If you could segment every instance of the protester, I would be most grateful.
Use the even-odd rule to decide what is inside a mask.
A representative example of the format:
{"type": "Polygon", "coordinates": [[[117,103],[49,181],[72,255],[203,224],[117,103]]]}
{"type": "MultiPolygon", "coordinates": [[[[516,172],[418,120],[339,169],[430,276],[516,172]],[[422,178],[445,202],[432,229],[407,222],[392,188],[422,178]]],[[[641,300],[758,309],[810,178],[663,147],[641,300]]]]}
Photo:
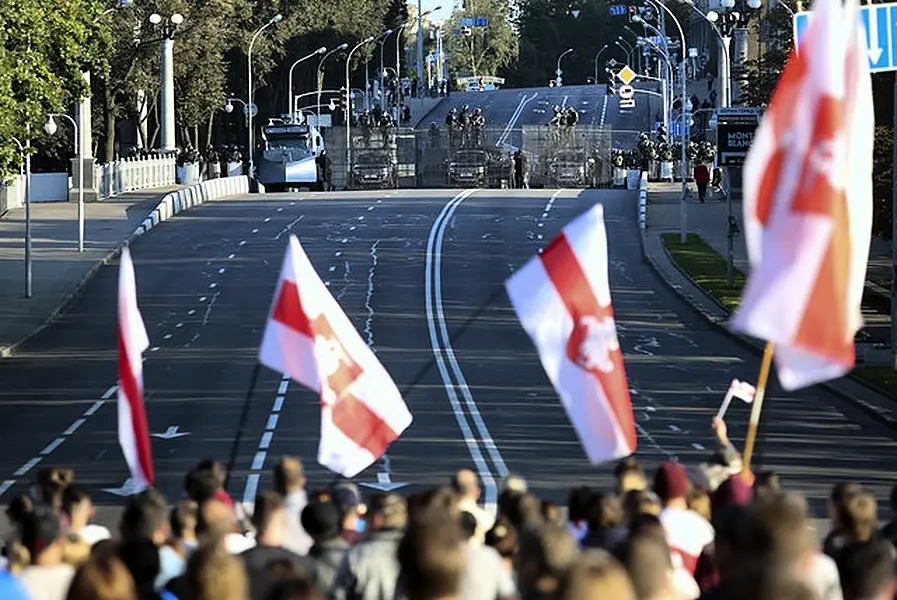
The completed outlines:
{"type": "Polygon", "coordinates": [[[307,554],[313,542],[300,523],[300,516],[308,501],[305,488],[306,482],[303,465],[300,459],[292,457],[282,457],[274,467],[274,490],[283,496],[288,521],[284,542],[284,547],[298,554],[303,555],[307,554]]]}

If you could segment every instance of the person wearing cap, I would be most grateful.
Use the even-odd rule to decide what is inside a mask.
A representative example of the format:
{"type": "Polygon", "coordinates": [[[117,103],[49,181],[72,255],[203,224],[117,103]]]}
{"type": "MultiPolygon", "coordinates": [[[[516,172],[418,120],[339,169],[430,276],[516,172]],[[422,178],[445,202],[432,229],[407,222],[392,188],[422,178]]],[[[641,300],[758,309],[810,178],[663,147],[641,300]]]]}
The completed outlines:
{"type": "Polygon", "coordinates": [[[329,596],[330,600],[393,600],[396,595],[396,586],[400,572],[400,567],[397,557],[398,548],[408,521],[407,505],[402,497],[392,493],[377,493],[371,499],[368,507],[367,516],[369,532],[364,539],[348,551],[335,580],[329,596]]]}
{"type": "Polygon", "coordinates": [[[654,474],[654,491],[661,500],[663,507],[660,518],[667,536],[667,541],[672,551],[680,556],[684,565],[689,572],[694,574],[698,559],[705,547],[714,541],[714,530],[708,521],[696,513],[688,509],[687,499],[691,486],[687,473],[682,465],[672,462],[663,462],[654,474]]]}
{"type": "Polygon", "coordinates": [[[328,495],[322,495],[311,500],[301,513],[301,524],[315,542],[309,551],[309,557],[313,559],[316,567],[319,587],[325,593],[329,592],[345,556],[351,545],[342,535],[342,516],[340,510],[328,495]]]}
{"type": "Polygon", "coordinates": [[[285,456],[280,459],[273,469],[274,483],[274,490],[283,496],[288,517],[287,529],[284,541],[284,547],[300,555],[306,555],[313,544],[313,540],[303,528],[300,521],[300,516],[308,501],[306,490],[306,479],[302,461],[294,457],[285,456]]]}
{"type": "Polygon", "coordinates": [[[64,600],[75,572],[73,567],[63,563],[63,544],[58,516],[49,508],[41,506],[36,508],[23,522],[21,530],[21,542],[29,551],[31,558],[31,564],[23,569],[20,575],[21,582],[28,591],[32,600],[64,600]]]}
{"type": "Polygon", "coordinates": [[[332,486],[330,491],[333,502],[341,512],[342,536],[351,546],[357,543],[362,539],[365,525],[364,516],[364,508],[359,488],[353,483],[349,481],[339,481],[332,486]]]}

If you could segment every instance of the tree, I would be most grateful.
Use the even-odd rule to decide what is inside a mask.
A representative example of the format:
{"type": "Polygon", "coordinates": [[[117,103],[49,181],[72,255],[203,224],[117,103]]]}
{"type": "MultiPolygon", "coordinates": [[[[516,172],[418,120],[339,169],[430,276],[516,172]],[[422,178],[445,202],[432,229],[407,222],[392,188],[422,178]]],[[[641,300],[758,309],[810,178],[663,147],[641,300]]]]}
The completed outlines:
{"type": "Polygon", "coordinates": [[[777,2],[759,21],[761,36],[762,51],[759,58],[747,60],[744,66],[741,88],[741,103],[751,106],[764,106],[769,103],[778,81],[779,76],[787,64],[793,45],[793,40],[791,14],[777,2]]]}
{"type": "Polygon", "coordinates": [[[105,66],[103,36],[98,33],[94,20],[102,13],[102,4],[97,0],[0,0],[0,172],[0,176],[18,170],[19,152],[13,137],[25,143],[29,126],[34,138],[41,129],[49,112],[64,112],[68,104],[89,93],[81,69],[88,68],[102,70],[105,66]]]}
{"type": "Polygon", "coordinates": [[[456,10],[448,21],[446,27],[448,31],[443,43],[447,51],[451,56],[450,68],[455,74],[468,73],[473,76],[496,75],[499,70],[509,65],[516,60],[518,53],[518,39],[509,23],[510,16],[508,2],[499,0],[467,0],[465,10],[456,10]],[[461,35],[461,18],[484,18],[488,20],[486,27],[470,27],[470,35],[461,35]]]}
{"type": "Polygon", "coordinates": [[[543,86],[556,77],[557,61],[560,54],[571,47],[574,51],[563,59],[564,80],[568,83],[584,83],[594,76],[596,56],[604,44],[609,46],[598,59],[621,58],[620,53],[612,42],[623,32],[623,25],[627,24],[626,17],[610,16],[609,3],[604,1],[574,2],[570,0],[521,0],[515,22],[520,41],[519,58],[515,67],[504,71],[509,84],[522,87],[543,86]]]}

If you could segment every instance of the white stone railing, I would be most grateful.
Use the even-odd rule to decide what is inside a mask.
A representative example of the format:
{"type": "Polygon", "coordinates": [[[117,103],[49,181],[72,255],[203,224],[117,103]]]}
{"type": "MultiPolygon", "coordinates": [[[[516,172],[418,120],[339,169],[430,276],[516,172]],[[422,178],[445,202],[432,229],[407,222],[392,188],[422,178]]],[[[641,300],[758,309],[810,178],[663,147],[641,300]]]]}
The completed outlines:
{"type": "Polygon", "coordinates": [[[126,192],[150,188],[173,186],[176,182],[176,162],[174,156],[154,158],[128,158],[101,165],[95,166],[95,177],[99,198],[103,199],[115,196],[126,192]]]}

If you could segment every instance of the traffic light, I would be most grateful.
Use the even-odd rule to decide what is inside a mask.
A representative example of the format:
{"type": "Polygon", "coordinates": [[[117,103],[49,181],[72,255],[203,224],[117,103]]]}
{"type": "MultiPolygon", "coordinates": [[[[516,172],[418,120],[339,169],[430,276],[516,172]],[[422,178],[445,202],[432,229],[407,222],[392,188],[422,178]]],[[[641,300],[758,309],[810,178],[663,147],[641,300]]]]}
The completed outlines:
{"type": "Polygon", "coordinates": [[[629,22],[633,22],[633,18],[637,15],[637,8],[634,6],[628,6],[628,18],[629,22]]]}
{"type": "Polygon", "coordinates": [[[616,92],[616,77],[614,73],[611,68],[606,68],[607,77],[606,88],[606,95],[614,95],[616,92]]]}
{"type": "Polygon", "coordinates": [[[346,111],[348,107],[348,95],[347,91],[345,87],[341,87],[339,91],[340,93],[340,100],[339,107],[341,111],[346,111]]]}

